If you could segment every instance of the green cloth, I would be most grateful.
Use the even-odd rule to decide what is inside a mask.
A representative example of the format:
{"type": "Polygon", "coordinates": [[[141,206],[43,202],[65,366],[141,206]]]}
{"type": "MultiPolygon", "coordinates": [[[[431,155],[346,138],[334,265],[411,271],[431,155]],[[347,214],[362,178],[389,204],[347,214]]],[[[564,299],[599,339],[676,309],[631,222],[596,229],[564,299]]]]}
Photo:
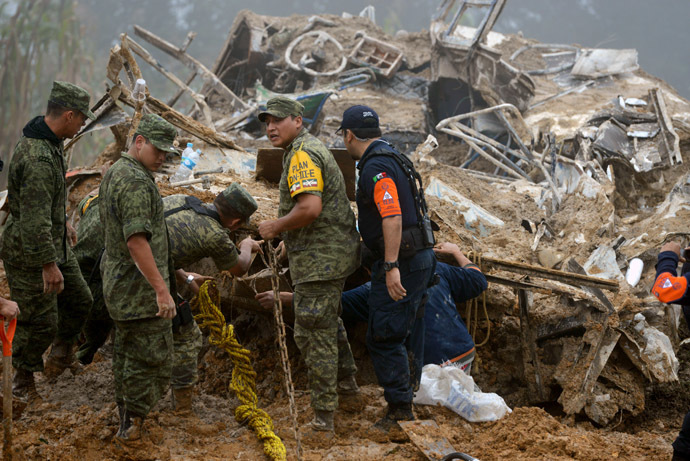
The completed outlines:
{"type": "Polygon", "coordinates": [[[337,384],[338,380],[355,375],[357,370],[343,323],[340,317],[342,310],[340,302],[345,279],[302,283],[295,286],[294,305],[295,318],[294,339],[301,352],[307,366],[312,408],[317,410],[334,411],[338,405],[337,384]]]}
{"type": "Polygon", "coordinates": [[[271,115],[278,118],[285,118],[289,116],[302,116],[305,107],[299,102],[284,96],[277,96],[267,101],[266,106],[266,110],[259,113],[258,118],[261,122],[265,122],[266,115],[271,115]]]}
{"type": "MultiPolygon", "coordinates": [[[[212,257],[219,270],[228,270],[238,263],[238,254],[235,246],[230,237],[229,231],[222,226],[219,222],[209,216],[199,214],[192,210],[183,210],[166,217],[170,237],[171,247],[170,249],[175,268],[182,268],[194,263],[205,257],[212,257]]],[[[186,195],[179,194],[163,198],[165,212],[180,207],[185,203],[186,195]]],[[[203,206],[212,207],[212,205],[204,204],[203,206]]]]}
{"type": "Polygon", "coordinates": [[[42,356],[56,337],[68,343],[75,343],[92,305],[92,296],[82,276],[77,262],[72,252],[69,252],[68,260],[58,266],[64,278],[64,289],[60,294],[50,293],[43,293],[43,285],[42,270],[17,266],[5,262],[5,269],[10,290],[11,299],[18,303],[20,311],[17,321],[17,328],[13,343],[13,367],[35,372],[44,370],[42,356]]]}
{"type": "Polygon", "coordinates": [[[320,196],[322,200],[322,212],[311,224],[302,228],[284,232],[282,236],[288,253],[291,277],[295,284],[313,281],[338,279],[346,277],[359,266],[360,238],[355,226],[355,217],[346,194],[344,178],[331,152],[304,128],[286,149],[283,159],[283,171],[279,186],[280,194],[279,216],[283,217],[291,211],[297,202],[300,193],[309,193],[320,196]],[[308,163],[308,168],[302,169],[301,173],[308,173],[288,184],[288,175],[295,175],[293,157],[307,159],[299,164],[308,163]]]}
{"type": "Polygon", "coordinates": [[[169,387],[172,368],[173,342],[172,333],[172,324],[171,319],[154,318],[131,321],[115,321],[116,330],[114,343],[113,368],[115,391],[115,401],[136,416],[145,417],[165,393],[169,387]]]}
{"type": "Polygon", "coordinates": [[[42,118],[37,118],[28,124],[14,151],[9,167],[8,186],[9,215],[0,245],[0,257],[5,261],[18,266],[31,267],[41,270],[43,264],[54,262],[60,263],[67,260],[66,224],[65,213],[66,195],[65,180],[66,168],[62,143],[55,138],[26,136],[51,136],[50,132],[46,135],[38,133],[39,127],[44,130],[49,129],[42,118]],[[26,129],[31,129],[33,133],[28,133],[26,129]]]}
{"type": "Polygon", "coordinates": [[[103,292],[106,305],[111,316],[115,321],[124,321],[149,318],[155,318],[158,309],[155,291],[136,266],[127,247],[127,239],[136,234],[144,234],[148,240],[156,266],[164,280],[169,284],[168,255],[168,238],[161,197],[152,175],[143,165],[128,154],[124,154],[107,172],[100,186],[99,209],[104,235],[106,249],[100,266],[103,283],[103,292]]]}
{"type": "Polygon", "coordinates": [[[160,150],[168,152],[177,152],[173,145],[177,132],[174,126],[159,116],[154,114],[145,114],[142,118],[137,128],[136,134],[142,135],[153,145],[160,150]]]}
{"type": "Polygon", "coordinates": [[[49,101],[60,105],[69,109],[75,109],[81,112],[91,120],[95,120],[96,118],[89,108],[90,106],[90,97],[87,91],[78,86],[68,82],[58,81],[54,81],[50,94],[49,101]]]}
{"type": "Polygon", "coordinates": [[[221,192],[221,196],[233,209],[247,220],[258,209],[258,204],[248,191],[238,183],[233,183],[221,192]]]}

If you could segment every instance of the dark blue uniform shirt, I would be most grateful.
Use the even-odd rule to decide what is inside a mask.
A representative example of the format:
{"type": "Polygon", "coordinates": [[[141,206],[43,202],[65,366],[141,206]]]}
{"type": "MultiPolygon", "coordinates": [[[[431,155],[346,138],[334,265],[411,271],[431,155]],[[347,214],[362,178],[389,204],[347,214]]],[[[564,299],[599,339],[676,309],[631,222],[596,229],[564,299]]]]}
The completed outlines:
{"type": "Polygon", "coordinates": [[[368,248],[374,251],[383,249],[379,247],[379,239],[383,236],[382,225],[382,218],[402,215],[402,225],[403,229],[416,225],[417,221],[413,194],[406,175],[396,160],[384,155],[380,155],[367,159],[372,152],[383,150],[401,155],[392,146],[382,139],[378,139],[371,143],[358,163],[359,177],[356,198],[358,209],[358,225],[360,233],[365,244],[368,248]]]}

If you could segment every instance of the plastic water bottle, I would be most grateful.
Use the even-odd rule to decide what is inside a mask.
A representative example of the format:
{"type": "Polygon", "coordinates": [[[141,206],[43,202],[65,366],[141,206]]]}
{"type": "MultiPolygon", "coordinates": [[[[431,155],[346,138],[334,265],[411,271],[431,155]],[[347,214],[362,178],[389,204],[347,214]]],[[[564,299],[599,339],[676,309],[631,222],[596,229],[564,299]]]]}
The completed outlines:
{"type": "Polygon", "coordinates": [[[187,146],[182,153],[182,160],[176,172],[170,179],[170,183],[174,183],[186,180],[189,178],[200,156],[200,150],[194,151],[192,143],[187,143],[187,146]]]}

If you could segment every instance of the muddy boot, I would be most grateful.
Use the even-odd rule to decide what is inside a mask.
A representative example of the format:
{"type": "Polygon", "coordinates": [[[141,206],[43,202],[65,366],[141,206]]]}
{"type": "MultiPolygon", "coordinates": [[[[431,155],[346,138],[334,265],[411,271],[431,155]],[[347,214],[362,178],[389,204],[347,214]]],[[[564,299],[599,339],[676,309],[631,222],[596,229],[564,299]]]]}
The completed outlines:
{"type": "Polygon", "coordinates": [[[119,430],[115,436],[115,440],[126,445],[142,440],[143,432],[144,418],[131,413],[125,409],[121,418],[119,430]]]}
{"type": "Polygon", "coordinates": [[[94,349],[86,343],[80,347],[76,353],[76,357],[81,365],[87,365],[93,362],[94,357],[98,349],[94,349]]]}
{"type": "Polygon", "coordinates": [[[35,386],[34,373],[30,371],[22,369],[17,369],[13,381],[13,396],[24,402],[29,402],[40,398],[35,386]]]}
{"type": "Polygon", "coordinates": [[[383,436],[388,439],[395,442],[403,442],[407,440],[407,437],[398,423],[398,421],[408,421],[416,419],[411,409],[413,404],[409,403],[389,404],[386,415],[372,426],[372,434],[379,437],[383,436]]]}
{"type": "Polygon", "coordinates": [[[325,410],[315,410],[315,416],[309,425],[313,430],[317,431],[328,432],[326,431],[334,432],[334,412],[325,410]]]}
{"type": "Polygon", "coordinates": [[[182,416],[188,416],[192,414],[192,400],[194,387],[192,386],[181,388],[173,388],[172,393],[173,409],[176,414],[182,416]]]}
{"type": "Polygon", "coordinates": [[[337,383],[337,391],[339,395],[339,409],[351,413],[357,413],[363,411],[366,406],[366,401],[357,384],[354,375],[347,377],[337,383]]]}
{"type": "Polygon", "coordinates": [[[307,443],[314,446],[320,446],[331,441],[335,437],[334,428],[334,412],[325,410],[314,410],[315,415],[313,420],[308,424],[306,426],[306,431],[303,435],[302,439],[307,443]]]}
{"type": "Polygon", "coordinates": [[[71,368],[76,361],[73,344],[59,339],[56,339],[52,346],[51,351],[44,365],[44,374],[49,382],[54,382],[67,368],[71,368]]]}
{"type": "Polygon", "coordinates": [[[350,376],[345,378],[341,380],[337,383],[337,392],[342,395],[355,395],[360,393],[359,385],[358,387],[354,374],[350,376]]]}

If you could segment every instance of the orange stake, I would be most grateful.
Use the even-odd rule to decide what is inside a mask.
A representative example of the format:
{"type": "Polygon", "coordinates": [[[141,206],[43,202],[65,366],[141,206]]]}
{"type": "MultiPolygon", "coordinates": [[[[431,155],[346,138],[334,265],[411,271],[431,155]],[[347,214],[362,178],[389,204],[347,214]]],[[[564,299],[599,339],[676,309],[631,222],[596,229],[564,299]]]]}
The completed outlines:
{"type": "Polygon", "coordinates": [[[3,455],[4,460],[12,460],[12,405],[13,401],[12,390],[12,343],[16,328],[17,318],[11,320],[6,328],[4,318],[0,316],[0,322],[2,322],[2,328],[0,328],[0,338],[2,342],[3,358],[3,426],[4,432],[3,455]]]}

